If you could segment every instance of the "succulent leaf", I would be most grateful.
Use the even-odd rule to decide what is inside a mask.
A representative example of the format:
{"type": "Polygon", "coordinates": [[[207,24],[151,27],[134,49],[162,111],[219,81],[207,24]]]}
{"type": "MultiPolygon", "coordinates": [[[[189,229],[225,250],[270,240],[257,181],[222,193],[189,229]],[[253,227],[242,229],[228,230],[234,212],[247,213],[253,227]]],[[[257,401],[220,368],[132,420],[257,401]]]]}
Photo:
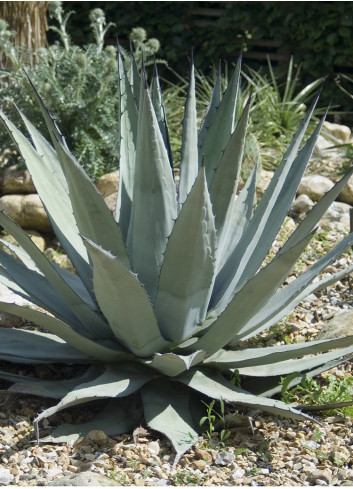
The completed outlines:
{"type": "Polygon", "coordinates": [[[165,253],[159,281],[159,286],[155,306],[156,313],[159,325],[164,336],[173,341],[180,342],[192,335],[196,326],[205,319],[214,276],[214,270],[216,238],[212,209],[207,187],[204,169],[201,168],[198,177],[181,210],[168,241],[165,253]]]}
{"type": "Polygon", "coordinates": [[[158,278],[168,237],[171,232],[177,213],[175,186],[168,156],[151,101],[148,89],[146,87],[143,99],[140,103],[137,144],[134,195],[127,241],[129,255],[133,271],[138,274],[139,279],[146,289],[153,304],[158,286],[158,278]]]}
{"type": "Polygon", "coordinates": [[[167,347],[168,343],[163,337],[160,332],[152,306],[144,289],[134,274],[129,270],[115,257],[87,239],[85,242],[89,251],[93,265],[93,284],[98,303],[109,324],[112,331],[119,341],[137,356],[144,357],[148,356],[167,347]]]}

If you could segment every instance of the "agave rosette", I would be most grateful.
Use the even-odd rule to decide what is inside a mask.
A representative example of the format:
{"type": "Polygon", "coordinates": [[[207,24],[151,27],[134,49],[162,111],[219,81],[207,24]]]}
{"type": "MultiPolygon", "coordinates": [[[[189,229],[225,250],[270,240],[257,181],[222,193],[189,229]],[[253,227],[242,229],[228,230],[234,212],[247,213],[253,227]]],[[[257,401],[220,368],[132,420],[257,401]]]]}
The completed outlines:
{"type": "Polygon", "coordinates": [[[76,275],[49,262],[20,227],[4,213],[0,213],[0,225],[17,240],[18,246],[11,247],[19,259],[0,249],[1,282],[42,310],[1,301],[0,310],[17,315],[42,327],[42,332],[25,329],[0,329],[0,357],[5,361],[24,364],[63,363],[88,365],[83,375],[64,381],[39,379],[1,371],[0,377],[12,382],[9,391],[58,399],[58,403],[38,414],[35,423],[65,408],[106,398],[105,408],[93,419],[80,425],[63,424],[54,431],[50,439],[58,442],[84,435],[91,429],[103,429],[108,435],[130,431],[144,417],[146,424],[170,438],[178,457],[194,443],[198,435],[199,396],[204,396],[285,416],[307,418],[298,408],[269,397],[279,392],[279,377],[299,370],[313,375],[331,367],[353,352],[353,337],[251,349],[228,348],[269,328],[290,311],[307,295],[326,286],[352,271],[352,267],[317,281],[313,280],[353,242],[353,233],[346,237],[311,267],[286,286],[281,286],[312,237],[316,224],[351,176],[352,169],[329,191],[300,224],[271,262],[262,265],[285,218],[316,142],[323,121],[299,151],[308,124],[316,102],[310,108],[260,202],[255,206],[256,166],[240,193],[238,189],[250,103],[237,121],[235,111],[239,87],[240,65],[238,61],[227,89],[222,97],[219,78],[199,132],[197,126],[194,73],[192,68],[184,118],[179,183],[175,182],[161,89],[156,71],[149,89],[144,74],[140,75],[133,63],[128,75],[119,57],[120,105],[120,179],[116,212],[111,213],[99,192],[70,152],[62,135],[33,87],[52,138],[51,146],[22,114],[31,142],[1,113],[2,119],[23,157],[58,238],[76,270],[76,275]],[[234,385],[229,380],[235,370],[243,377],[243,389],[234,385]]]}

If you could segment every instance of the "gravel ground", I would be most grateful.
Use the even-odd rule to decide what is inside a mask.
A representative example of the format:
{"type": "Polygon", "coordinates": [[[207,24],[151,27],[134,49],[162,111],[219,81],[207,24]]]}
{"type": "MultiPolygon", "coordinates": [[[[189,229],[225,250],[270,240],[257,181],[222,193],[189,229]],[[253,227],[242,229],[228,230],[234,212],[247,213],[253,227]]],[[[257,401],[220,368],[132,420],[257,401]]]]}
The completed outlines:
{"type": "MultiPolygon", "coordinates": [[[[271,485],[275,486],[318,485],[322,486],[353,485],[353,437],[352,432],[353,418],[339,416],[320,416],[315,412],[315,418],[321,422],[322,426],[310,421],[301,422],[267,415],[259,412],[242,412],[242,422],[240,426],[229,428],[230,435],[222,445],[216,432],[210,441],[207,435],[174,466],[174,456],[170,443],[153,432],[143,429],[135,433],[108,438],[101,431],[95,431],[71,444],[42,444],[36,447],[33,427],[31,421],[36,414],[50,405],[51,401],[28,396],[24,399],[4,395],[0,400],[0,485],[37,486],[60,484],[68,478],[97,474],[96,485],[175,486],[179,485],[218,486],[271,485]]],[[[283,344],[289,338],[291,342],[313,340],[327,320],[339,311],[352,308],[353,294],[349,277],[321,292],[310,296],[287,318],[272,330],[264,333],[244,346],[283,344]]],[[[330,233],[317,237],[297,266],[293,275],[302,271],[341,236],[330,233]]],[[[72,422],[82,412],[77,408],[59,413],[42,423],[41,436],[45,436],[57,422],[72,422]]],[[[348,252],[324,272],[331,273],[350,264],[353,258],[348,252]]],[[[342,375],[351,375],[351,363],[347,362],[331,372],[342,375]]],[[[36,367],[36,375],[47,375],[44,368],[36,367]]],[[[282,234],[274,245],[274,253],[284,238],[282,234]]],[[[8,384],[2,382],[1,387],[5,388],[8,384]]],[[[24,372],[32,367],[22,367],[24,372]]]]}

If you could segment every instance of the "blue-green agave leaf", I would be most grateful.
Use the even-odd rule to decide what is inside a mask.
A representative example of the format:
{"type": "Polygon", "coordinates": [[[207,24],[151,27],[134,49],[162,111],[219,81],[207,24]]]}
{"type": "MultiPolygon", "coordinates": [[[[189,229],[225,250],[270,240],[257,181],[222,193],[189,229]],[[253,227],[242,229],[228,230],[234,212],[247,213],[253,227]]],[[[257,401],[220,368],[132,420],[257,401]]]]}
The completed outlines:
{"type": "Polygon", "coordinates": [[[217,228],[217,239],[216,262],[216,267],[217,271],[222,268],[232,253],[248,226],[253,214],[256,196],[256,181],[257,167],[255,166],[251,174],[236,199],[234,196],[227,210],[222,228],[217,228]]]}
{"type": "Polygon", "coordinates": [[[116,338],[137,356],[146,357],[164,349],[169,343],[161,335],[153,309],[145,290],[134,274],[129,270],[115,257],[87,239],[86,244],[90,254],[93,266],[93,286],[98,303],[116,338]]]}
{"type": "Polygon", "coordinates": [[[148,89],[145,87],[143,99],[140,103],[136,160],[134,195],[127,244],[133,271],[138,274],[139,279],[146,289],[153,304],[156,295],[160,270],[168,237],[172,229],[177,212],[175,186],[170,165],[169,159],[154,111],[148,89]]]}
{"type": "MultiPolygon", "coordinates": [[[[353,343],[353,335],[342,338],[323,340],[317,340],[299,343],[261,348],[249,348],[242,350],[220,350],[203,362],[206,364],[211,364],[224,371],[229,368],[236,369],[248,367],[255,367],[265,365],[275,364],[278,366],[280,362],[306,355],[313,355],[331,349],[344,347],[353,343]]],[[[342,356],[337,349],[338,356],[342,356]]]]}
{"type": "Polygon", "coordinates": [[[52,170],[52,166],[45,157],[41,156],[19,130],[8,120],[4,114],[0,112],[0,116],[25,161],[37,190],[58,238],[66,251],[70,259],[88,290],[91,290],[91,274],[88,259],[87,251],[81,239],[74,215],[70,199],[64,187],[56,177],[52,170]]]}
{"type": "Polygon", "coordinates": [[[34,364],[47,363],[76,363],[74,362],[83,363],[89,361],[89,357],[53,334],[15,328],[0,328],[0,353],[2,360],[10,361],[16,363],[34,364]]]}
{"type": "Polygon", "coordinates": [[[247,406],[256,409],[260,409],[278,415],[295,419],[312,419],[311,417],[295,409],[291,406],[281,401],[258,396],[250,393],[233,385],[220,374],[207,371],[207,374],[197,370],[182,373],[178,378],[178,380],[193,389],[211,398],[225,401],[247,406]]]}
{"type": "Polygon", "coordinates": [[[73,424],[65,423],[57,427],[52,434],[40,440],[41,442],[58,443],[65,443],[74,441],[81,437],[85,437],[90,431],[99,428],[108,436],[122,434],[131,432],[138,424],[141,420],[143,416],[141,405],[137,399],[123,398],[109,400],[105,407],[89,421],[83,423],[73,424]]]}
{"type": "Polygon", "coordinates": [[[197,351],[189,355],[183,355],[171,353],[167,353],[163,354],[157,353],[154,356],[152,360],[145,361],[144,363],[150,367],[170,377],[173,377],[178,375],[186,370],[188,370],[193,366],[203,361],[205,357],[205,353],[202,351],[197,351]]]}
{"type": "Polygon", "coordinates": [[[154,66],[153,77],[151,87],[151,98],[154,109],[161,133],[163,137],[168,154],[171,167],[173,167],[172,151],[170,144],[168,127],[167,122],[165,109],[163,101],[163,96],[159,81],[157,66],[155,61],[154,66]]]}
{"type": "Polygon", "coordinates": [[[100,372],[101,368],[96,366],[91,366],[84,374],[70,379],[51,380],[47,380],[27,376],[19,375],[9,374],[6,372],[0,371],[0,377],[5,380],[16,382],[8,388],[8,392],[12,393],[32,395],[55,399],[60,399],[77,386],[83,383],[94,379],[98,377],[100,372]]]}
{"type": "Polygon", "coordinates": [[[353,265],[345,269],[317,282],[312,282],[316,277],[353,243],[353,232],[346,237],[327,253],[293,281],[277,292],[269,299],[266,305],[256,313],[252,317],[247,326],[241,333],[234,336],[232,343],[245,340],[261,332],[274,324],[290,312],[306,297],[310,294],[325,287],[335,282],[353,271],[353,265]]]}
{"type": "Polygon", "coordinates": [[[60,144],[57,152],[63,166],[69,187],[70,198],[77,223],[80,233],[111,252],[121,260],[129,268],[129,260],[123,239],[118,225],[103,198],[84,170],[78,163],[70,152],[69,152],[60,144]]]}
{"type": "Polygon", "coordinates": [[[216,170],[210,186],[210,192],[215,218],[216,229],[218,230],[224,227],[227,211],[236,195],[243,157],[250,106],[250,98],[238,123],[222,155],[218,166],[216,170]]]}
{"type": "Polygon", "coordinates": [[[222,86],[221,69],[219,68],[216,79],[215,83],[210,100],[203,119],[201,125],[198,136],[198,147],[200,148],[202,147],[213,119],[216,113],[221,101],[222,91],[222,86]]]}
{"type": "Polygon", "coordinates": [[[240,82],[241,60],[240,56],[230,81],[215,114],[213,115],[211,123],[207,130],[201,146],[199,145],[199,163],[204,162],[208,184],[212,182],[213,177],[223,153],[228,144],[235,125],[236,105],[240,82]]]}
{"type": "Polygon", "coordinates": [[[278,375],[287,375],[297,371],[303,371],[315,368],[328,362],[333,361],[338,358],[342,358],[347,355],[352,354],[353,350],[352,341],[353,343],[353,337],[350,335],[349,340],[352,346],[332,351],[298,359],[292,359],[281,362],[277,364],[269,363],[271,364],[264,364],[260,366],[256,366],[242,367],[238,369],[240,375],[250,376],[267,377],[278,375]]]}
{"type": "Polygon", "coordinates": [[[75,331],[69,324],[57,318],[33,309],[26,307],[20,306],[14,303],[0,302],[0,310],[23,318],[36,324],[46,329],[51,333],[56,335],[80,351],[92,358],[92,360],[97,359],[106,362],[112,362],[128,359],[132,356],[118,344],[108,340],[100,341],[96,340],[92,340],[75,331]]]}
{"type": "Polygon", "coordinates": [[[218,315],[222,312],[236,292],[256,273],[266,256],[272,243],[276,236],[292,202],[303,174],[312,153],[322,125],[324,120],[320,121],[314,132],[296,158],[292,161],[292,154],[288,155],[277,169],[272,179],[256,209],[253,217],[237,246],[218,274],[215,285],[211,303],[218,315]]]}
{"type": "Polygon", "coordinates": [[[192,62],[191,68],[190,79],[184,114],[182,136],[181,156],[180,167],[179,200],[179,204],[183,204],[196,180],[199,170],[198,146],[197,123],[196,98],[195,93],[195,79],[194,66],[192,62]]]}
{"type": "MultiPolygon", "coordinates": [[[[28,294],[30,301],[49,311],[57,317],[72,325],[72,327],[85,334],[87,330],[68,306],[43,275],[31,270],[7,253],[0,249],[0,267],[5,273],[5,282],[0,275],[0,281],[6,285],[6,276],[10,277],[16,284],[28,294]]],[[[15,292],[17,292],[15,287],[15,292]]]]}
{"type": "Polygon", "coordinates": [[[24,249],[19,246],[4,239],[0,239],[0,243],[11,252],[29,269],[38,272],[36,273],[41,273],[35,263],[24,249]]]}
{"type": "Polygon", "coordinates": [[[264,307],[267,302],[272,296],[277,289],[283,282],[291,269],[311,239],[313,234],[313,232],[298,244],[283,254],[279,254],[266,266],[251,279],[246,284],[235,296],[220,316],[211,325],[196,344],[196,348],[205,350],[208,355],[212,355],[218,350],[231,341],[234,336],[241,335],[256,312],[264,307]]]}
{"type": "Polygon", "coordinates": [[[163,378],[145,385],[141,390],[145,419],[149,427],[165,435],[171,442],[176,451],[175,465],[183,454],[193,445],[198,438],[198,434],[194,428],[194,425],[190,410],[190,399],[191,395],[190,391],[183,386],[163,378]]]}
{"type": "Polygon", "coordinates": [[[66,408],[85,403],[94,400],[109,398],[125,397],[139,390],[145,384],[160,375],[141,365],[131,362],[124,362],[126,363],[113,364],[106,366],[105,371],[92,381],[85,382],[77,386],[70,392],[56,405],[46,409],[36,417],[35,421],[36,425],[40,420],[50,416],[66,408]]]}
{"type": "Polygon", "coordinates": [[[138,113],[136,105],[136,101],[125,70],[121,53],[119,51],[118,57],[119,103],[119,128],[120,134],[119,157],[119,189],[115,214],[115,218],[119,224],[124,240],[127,236],[130,219],[133,194],[135,167],[137,128],[138,113]]]}
{"type": "MultiPolygon", "coordinates": [[[[56,268],[52,265],[27,234],[19,227],[17,223],[0,211],[0,224],[9,234],[13,236],[20,245],[30,256],[50,284],[66,304],[85,327],[89,333],[96,337],[102,338],[110,336],[110,330],[105,320],[85,302],[81,298],[76,292],[64,279],[64,274],[59,274],[56,268]]],[[[92,304],[89,294],[85,292],[91,304],[92,304]]],[[[81,290],[85,290],[82,283],[81,281],[81,290]]],[[[40,296],[37,296],[39,300],[42,300],[40,296]]],[[[28,294],[31,290],[31,287],[29,287],[28,294]]]]}
{"type": "Polygon", "coordinates": [[[163,335],[170,340],[180,342],[192,335],[196,326],[205,319],[214,277],[216,234],[213,215],[205,175],[204,168],[201,168],[197,179],[191,191],[180,212],[168,241],[160,276],[159,285],[155,306],[156,315],[163,335]]]}

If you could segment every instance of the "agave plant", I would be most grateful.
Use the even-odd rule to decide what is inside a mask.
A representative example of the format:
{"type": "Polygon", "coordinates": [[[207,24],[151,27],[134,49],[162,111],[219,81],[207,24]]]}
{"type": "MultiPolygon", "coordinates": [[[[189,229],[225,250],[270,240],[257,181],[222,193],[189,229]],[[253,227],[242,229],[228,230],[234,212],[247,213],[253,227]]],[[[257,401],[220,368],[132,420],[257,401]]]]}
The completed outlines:
{"type": "Polygon", "coordinates": [[[38,308],[0,302],[0,310],[17,315],[40,326],[43,330],[3,328],[0,332],[0,356],[5,361],[24,364],[59,363],[85,365],[84,374],[66,380],[45,380],[2,371],[0,377],[13,383],[8,391],[58,399],[57,404],[44,410],[35,418],[35,424],[63,409],[100,399],[108,401],[95,418],[80,425],[62,424],[52,434],[50,439],[58,442],[84,435],[92,428],[104,430],[108,435],[128,432],[144,418],[146,425],[170,438],[179,458],[198,438],[197,414],[201,396],[294,418],[310,417],[293,406],[270,397],[280,391],[279,376],[298,371],[313,375],[331,367],[353,352],[353,337],[260,348],[237,349],[236,345],[270,327],[297,305],[306,295],[326,286],[352,271],[352,267],[315,282],[316,276],[353,243],[353,233],[346,237],[315,264],[286,286],[282,284],[312,237],[317,222],[353,173],[353,168],[330,190],[299,225],[272,261],[264,266],[264,261],[288,211],[319,134],[322,121],[300,151],[301,142],[315,106],[316,99],[294,137],[261,201],[255,205],[256,167],[237,196],[249,108],[249,102],[239,120],[235,120],[241,62],[237,63],[226,92],[221,96],[219,77],[201,128],[197,130],[194,71],[192,66],[183,124],[180,178],[177,186],[174,178],[161,90],[156,71],[149,89],[145,76],[133,67],[128,75],[119,57],[120,108],[120,180],[116,212],[111,213],[97,189],[74,158],[37,92],[33,89],[52,137],[51,146],[22,114],[31,142],[1,113],[2,119],[24,158],[56,234],[77,272],[73,274],[49,262],[20,227],[4,213],[0,213],[0,225],[17,240],[18,246],[11,247],[19,259],[0,249],[1,281],[38,308]],[[230,381],[236,369],[243,380],[240,388],[230,381]]]}

